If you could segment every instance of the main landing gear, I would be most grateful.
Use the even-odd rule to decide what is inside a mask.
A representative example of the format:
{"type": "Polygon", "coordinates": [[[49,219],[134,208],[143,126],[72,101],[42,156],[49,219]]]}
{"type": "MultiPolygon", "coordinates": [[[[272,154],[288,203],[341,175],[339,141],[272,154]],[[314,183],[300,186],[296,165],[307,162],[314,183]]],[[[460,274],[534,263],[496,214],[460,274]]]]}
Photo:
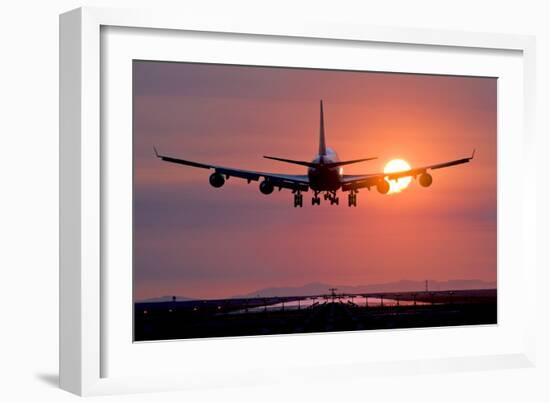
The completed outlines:
{"type": "MultiPolygon", "coordinates": [[[[323,196],[324,200],[329,200],[331,205],[339,205],[339,198],[337,195],[337,191],[325,191],[323,196]]],[[[293,190],[294,198],[294,207],[303,207],[303,196],[300,190],[293,190]]],[[[357,190],[351,190],[348,196],[348,206],[357,206],[357,190]]],[[[314,206],[320,205],[321,201],[321,196],[320,198],[321,191],[313,191],[314,193],[310,203],[314,206]]]]}
{"type": "MultiPolygon", "coordinates": [[[[337,194],[336,191],[329,191],[324,193],[324,200],[329,200],[331,205],[338,205],[339,203],[339,199],[336,194],[337,194]]],[[[322,192],[320,191],[314,191],[314,195],[311,200],[312,205],[320,205],[321,201],[321,199],[318,195],[322,192]]]]}
{"type": "Polygon", "coordinates": [[[295,191],[294,194],[294,207],[303,207],[303,197],[300,191],[295,191]]]}
{"type": "Polygon", "coordinates": [[[357,191],[352,189],[348,195],[348,206],[351,207],[356,207],[357,205],[357,191]]]}

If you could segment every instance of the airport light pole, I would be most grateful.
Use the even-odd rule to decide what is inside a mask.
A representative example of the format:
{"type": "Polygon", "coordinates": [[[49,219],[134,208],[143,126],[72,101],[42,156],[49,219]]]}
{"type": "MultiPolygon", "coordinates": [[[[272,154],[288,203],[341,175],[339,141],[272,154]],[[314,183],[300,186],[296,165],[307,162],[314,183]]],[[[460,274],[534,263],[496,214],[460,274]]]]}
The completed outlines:
{"type": "Polygon", "coordinates": [[[329,291],[331,291],[332,303],[336,302],[335,301],[336,296],[335,291],[337,291],[337,288],[329,288],[329,291]]]}

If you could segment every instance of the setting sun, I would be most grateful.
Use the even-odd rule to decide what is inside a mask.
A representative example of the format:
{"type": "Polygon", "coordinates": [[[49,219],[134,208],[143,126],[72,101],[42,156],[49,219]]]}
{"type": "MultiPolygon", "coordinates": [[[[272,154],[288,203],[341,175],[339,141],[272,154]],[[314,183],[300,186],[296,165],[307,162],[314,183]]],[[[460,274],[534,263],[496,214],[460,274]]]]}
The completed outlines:
{"type": "MultiPolygon", "coordinates": [[[[392,173],[407,170],[411,168],[409,164],[404,160],[399,159],[395,159],[390,161],[385,165],[384,169],[384,173],[392,173]]],[[[397,193],[404,189],[408,186],[411,181],[411,177],[405,177],[394,180],[390,180],[386,179],[390,185],[390,189],[388,194],[397,193]]]]}

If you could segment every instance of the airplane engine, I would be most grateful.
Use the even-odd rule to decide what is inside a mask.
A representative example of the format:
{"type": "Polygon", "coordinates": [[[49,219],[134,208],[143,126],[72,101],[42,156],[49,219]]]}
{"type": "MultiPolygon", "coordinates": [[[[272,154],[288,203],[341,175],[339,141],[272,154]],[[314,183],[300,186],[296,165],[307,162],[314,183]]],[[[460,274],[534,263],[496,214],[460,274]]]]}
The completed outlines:
{"type": "Polygon", "coordinates": [[[431,175],[427,173],[422,173],[419,178],[419,182],[422,187],[428,187],[432,184],[433,180],[431,175]]]}
{"type": "Polygon", "coordinates": [[[259,188],[262,194],[268,195],[270,194],[274,191],[274,187],[273,184],[266,180],[265,180],[260,183],[259,188]]]}
{"type": "Polygon", "coordinates": [[[390,188],[390,184],[384,179],[380,181],[379,181],[377,185],[377,189],[379,193],[383,194],[387,194],[389,192],[390,188]]]}
{"type": "Polygon", "coordinates": [[[218,173],[214,173],[210,175],[209,179],[210,185],[216,188],[219,188],[223,186],[225,182],[225,180],[222,174],[218,173]]]}

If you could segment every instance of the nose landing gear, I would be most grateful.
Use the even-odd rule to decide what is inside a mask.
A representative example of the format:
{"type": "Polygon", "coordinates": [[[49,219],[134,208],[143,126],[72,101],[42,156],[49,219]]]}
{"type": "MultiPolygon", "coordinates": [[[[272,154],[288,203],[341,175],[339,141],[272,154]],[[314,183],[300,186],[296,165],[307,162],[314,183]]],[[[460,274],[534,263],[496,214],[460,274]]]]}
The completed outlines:
{"type": "MultiPolygon", "coordinates": [[[[312,205],[320,205],[321,200],[319,196],[318,196],[320,192],[316,191],[315,190],[314,195],[312,198],[312,205]]],[[[325,199],[326,201],[326,196],[325,199]]]]}

